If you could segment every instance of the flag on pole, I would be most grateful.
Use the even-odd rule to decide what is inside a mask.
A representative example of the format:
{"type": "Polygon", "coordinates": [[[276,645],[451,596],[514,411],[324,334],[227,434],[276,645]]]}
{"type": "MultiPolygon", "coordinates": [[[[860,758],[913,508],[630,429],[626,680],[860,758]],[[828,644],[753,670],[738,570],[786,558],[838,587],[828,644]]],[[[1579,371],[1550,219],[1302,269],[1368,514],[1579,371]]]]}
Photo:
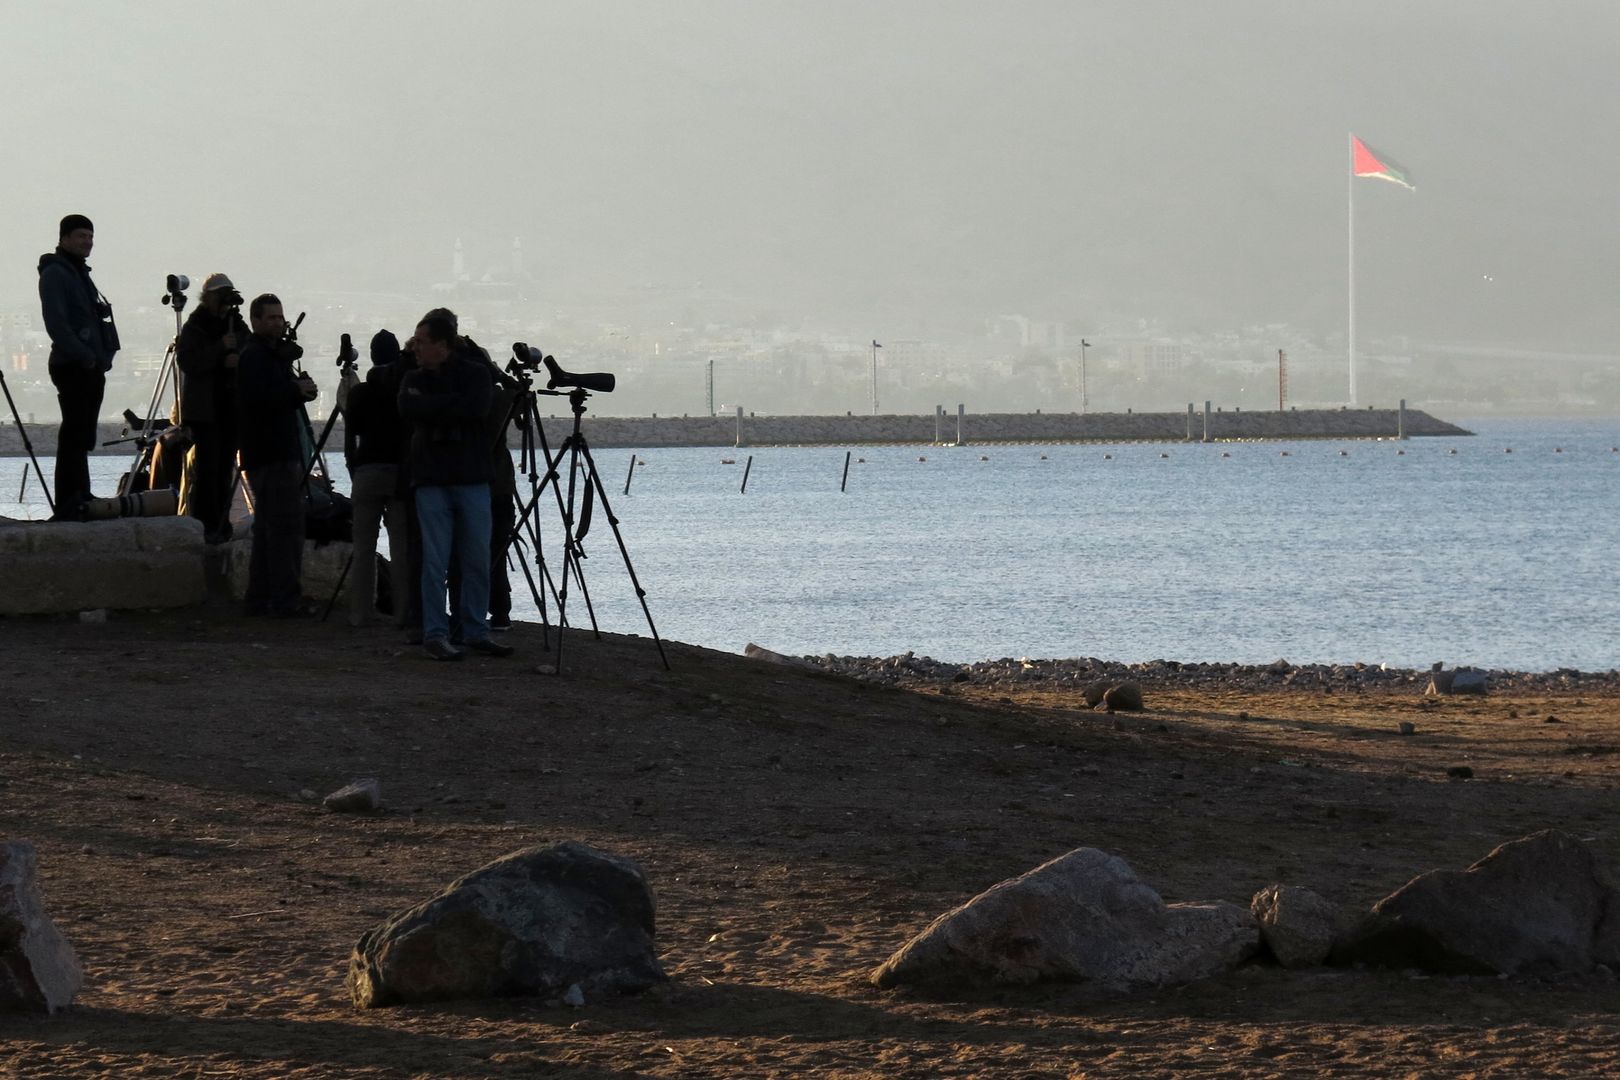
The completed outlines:
{"type": "Polygon", "coordinates": [[[1352,133],[1352,172],[1355,177],[1380,179],[1392,182],[1415,192],[1415,186],[1411,183],[1409,172],[1386,155],[1374,151],[1352,133]]]}

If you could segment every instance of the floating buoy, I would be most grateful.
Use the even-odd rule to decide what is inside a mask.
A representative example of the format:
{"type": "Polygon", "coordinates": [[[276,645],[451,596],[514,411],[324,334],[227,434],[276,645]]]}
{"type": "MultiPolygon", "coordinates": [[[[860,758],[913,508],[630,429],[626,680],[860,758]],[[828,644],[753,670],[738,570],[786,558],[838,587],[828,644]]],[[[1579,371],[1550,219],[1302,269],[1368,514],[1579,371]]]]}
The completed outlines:
{"type": "Polygon", "coordinates": [[[1448,452],[1449,455],[1454,456],[1458,453],[1456,449],[1450,449],[1448,452]]]}
{"type": "Polygon", "coordinates": [[[1511,447],[1509,447],[1504,449],[1504,453],[1510,454],[1513,452],[1511,447]]]}
{"type": "Polygon", "coordinates": [[[726,465],[735,465],[735,459],[721,459],[721,464],[726,465]]]}
{"type": "Polygon", "coordinates": [[[1403,450],[1398,450],[1397,452],[1397,456],[1403,456],[1405,455],[1405,451],[1403,450]]]}
{"type": "Polygon", "coordinates": [[[1104,454],[1104,460],[1112,460],[1113,455],[1109,454],[1104,454]]]}
{"type": "Polygon", "coordinates": [[[1043,461],[1048,460],[1048,459],[1047,455],[1043,454],[1041,454],[1039,459],[1043,461]]]}
{"type": "Polygon", "coordinates": [[[1284,450],[1280,452],[1280,456],[1285,457],[1291,456],[1289,451],[1284,450]]]}
{"type": "Polygon", "coordinates": [[[1338,456],[1343,457],[1347,457],[1349,452],[1345,450],[1341,450],[1338,452],[1338,456]]]}
{"type": "Polygon", "coordinates": [[[926,462],[927,460],[926,456],[919,456],[917,460],[920,462],[926,462]]]}
{"type": "Polygon", "coordinates": [[[858,463],[865,463],[866,459],[862,458],[856,459],[857,464],[858,463]]]}
{"type": "Polygon", "coordinates": [[[1162,459],[1168,459],[1170,454],[1166,453],[1162,453],[1158,456],[1162,459]]]}
{"type": "Polygon", "coordinates": [[[1223,458],[1230,458],[1231,456],[1230,452],[1223,452],[1221,456],[1223,458]]]}
{"type": "Polygon", "coordinates": [[[1554,449],[1554,453],[1562,453],[1562,451],[1561,447],[1555,447],[1554,449]]]}
{"type": "Polygon", "coordinates": [[[986,463],[989,459],[987,456],[981,455],[979,460],[986,463]]]}

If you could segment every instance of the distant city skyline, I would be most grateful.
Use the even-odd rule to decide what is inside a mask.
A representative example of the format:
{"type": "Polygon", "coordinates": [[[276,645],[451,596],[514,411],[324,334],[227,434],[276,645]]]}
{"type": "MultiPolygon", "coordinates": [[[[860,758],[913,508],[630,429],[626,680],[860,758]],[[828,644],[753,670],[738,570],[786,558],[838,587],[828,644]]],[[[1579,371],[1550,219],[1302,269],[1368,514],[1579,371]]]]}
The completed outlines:
{"type": "Polygon", "coordinates": [[[1175,334],[1210,337],[1251,325],[1284,325],[1323,342],[1346,333],[1346,148],[1352,131],[1417,175],[1419,191],[1357,181],[1357,327],[1362,340],[1464,344],[1550,356],[1611,354],[1620,338],[1620,226],[1610,208],[1620,157],[1608,51],[1620,34],[1620,8],[1594,0],[1532,8],[1507,0],[1174,3],[1169,0],[1016,0],[997,6],[898,0],[880,6],[698,0],[674,8],[633,0],[592,3],[287,3],[220,3],[207,19],[158,18],[146,5],[4,5],[0,26],[12,81],[45,91],[0,114],[0,143],[22,164],[0,209],[0,313],[35,309],[35,264],[65,212],[88,213],[97,223],[96,273],[134,350],[166,339],[155,305],[165,273],[227,271],[249,292],[274,290],[324,335],[332,302],[396,328],[446,296],[508,291],[515,334],[594,342],[601,326],[723,325],[877,340],[972,338],[1004,316],[1096,334],[1147,319],[1175,334]],[[243,60],[243,32],[278,26],[266,63],[243,60]],[[407,63],[428,44],[443,64],[407,63]]]}

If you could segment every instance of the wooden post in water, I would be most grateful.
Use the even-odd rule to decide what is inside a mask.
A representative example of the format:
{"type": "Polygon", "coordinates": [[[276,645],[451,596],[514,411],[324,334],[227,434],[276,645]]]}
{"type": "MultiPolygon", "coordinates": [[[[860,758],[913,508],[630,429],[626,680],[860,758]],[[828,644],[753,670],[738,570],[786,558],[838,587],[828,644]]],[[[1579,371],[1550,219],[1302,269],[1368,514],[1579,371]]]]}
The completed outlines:
{"type": "Polygon", "coordinates": [[[741,484],[740,493],[745,493],[748,480],[749,473],[751,469],[752,455],[749,455],[746,462],[741,484]]]}
{"type": "Polygon", "coordinates": [[[636,456],[634,451],[631,456],[630,464],[624,487],[624,494],[627,495],[630,488],[631,482],[636,464],[636,456]]]}
{"type": "Polygon", "coordinates": [[[1407,437],[1405,431],[1404,415],[1405,411],[1406,403],[1405,399],[1400,399],[1398,408],[1397,419],[1397,438],[1404,441],[1407,437]]]}
{"type": "Polygon", "coordinates": [[[851,458],[851,451],[846,451],[846,455],[840,487],[841,492],[846,491],[847,480],[851,458]]]}
{"type": "Polygon", "coordinates": [[[963,442],[963,420],[965,412],[965,405],[959,402],[957,417],[957,428],[956,441],[955,445],[960,446],[963,442]]]}
{"type": "Polygon", "coordinates": [[[1206,443],[1210,442],[1210,416],[1211,402],[1206,399],[1203,411],[1203,425],[1202,442],[1206,443]]]}

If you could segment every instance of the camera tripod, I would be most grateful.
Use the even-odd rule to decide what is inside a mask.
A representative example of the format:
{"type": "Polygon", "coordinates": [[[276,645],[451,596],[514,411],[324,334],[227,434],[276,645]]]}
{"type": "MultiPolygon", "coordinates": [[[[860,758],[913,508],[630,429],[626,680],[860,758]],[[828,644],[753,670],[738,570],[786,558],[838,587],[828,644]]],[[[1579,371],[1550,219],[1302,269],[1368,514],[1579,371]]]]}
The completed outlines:
{"type": "Polygon", "coordinates": [[[178,346],[182,327],[182,316],[188,301],[186,290],[191,283],[186,276],[170,274],[166,279],[166,290],[160,302],[172,308],[175,320],[175,335],[166,350],[145,412],[136,418],[129,409],[124,412],[128,429],[140,428],[137,434],[103,443],[134,442],[136,450],[134,458],[116,486],[118,495],[132,494],[146,490],[149,485],[149,477],[143,479],[142,472],[150,469],[153,449],[161,432],[155,412],[166,388],[173,382],[173,406],[171,416],[178,414],[180,388],[177,367],[178,346]]]}
{"type": "MultiPolygon", "coordinates": [[[[4,369],[0,367],[0,388],[3,392],[15,424],[42,490],[48,506],[54,516],[56,508],[49,483],[45,480],[27,431],[18,412],[15,402],[5,381],[4,369]]],[[[22,478],[25,488],[27,480],[27,465],[22,478]]],[[[20,489],[18,499],[21,500],[22,494],[20,489]]]]}
{"type": "Polygon", "coordinates": [[[560,673],[566,628],[569,581],[576,583],[586,604],[594,636],[601,637],[581,564],[587,556],[582,545],[592,522],[595,502],[599,498],[666,671],[670,666],[624,540],[580,424],[591,390],[606,392],[614,388],[615,378],[607,373],[576,374],[567,372],[540,350],[520,342],[513,345],[514,359],[507,368],[521,380],[524,391],[514,403],[513,416],[519,418],[530,482],[530,497],[521,507],[511,536],[514,540],[526,528],[530,529],[539,567],[549,586],[553,585],[543,560],[539,556],[538,529],[533,520],[543,488],[551,487],[564,528],[561,588],[551,588],[558,612],[557,669],[560,673]],[[552,456],[535,403],[538,394],[568,398],[574,418],[572,430],[552,456]],[[543,362],[550,375],[546,389],[532,388],[529,373],[543,362]],[[565,454],[568,460],[568,490],[564,497],[559,470],[565,454]],[[535,437],[547,465],[543,481],[537,467],[535,437]],[[579,496],[583,476],[583,497],[579,496]]]}
{"type": "Polygon", "coordinates": [[[573,416],[572,432],[563,441],[552,463],[548,478],[557,488],[557,466],[566,454],[568,461],[568,488],[565,505],[557,492],[563,517],[565,537],[563,576],[557,599],[559,615],[557,665],[560,670],[566,624],[566,609],[570,577],[577,582],[591,618],[593,634],[600,637],[580,564],[586,556],[582,543],[590,528],[593,511],[593,497],[600,502],[665,669],[671,668],[648,607],[645,590],[640,584],[619,526],[619,521],[612,511],[605,488],[581,427],[581,422],[590,393],[584,386],[575,386],[566,392],[573,416]],[[582,476],[583,492],[577,524],[574,514],[576,494],[582,476]]]}

